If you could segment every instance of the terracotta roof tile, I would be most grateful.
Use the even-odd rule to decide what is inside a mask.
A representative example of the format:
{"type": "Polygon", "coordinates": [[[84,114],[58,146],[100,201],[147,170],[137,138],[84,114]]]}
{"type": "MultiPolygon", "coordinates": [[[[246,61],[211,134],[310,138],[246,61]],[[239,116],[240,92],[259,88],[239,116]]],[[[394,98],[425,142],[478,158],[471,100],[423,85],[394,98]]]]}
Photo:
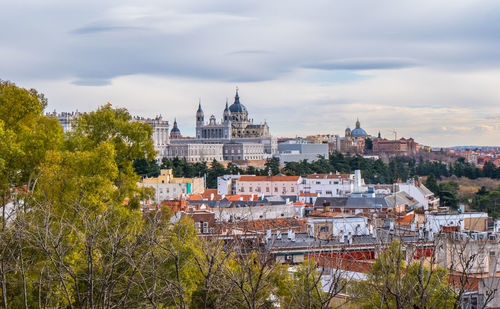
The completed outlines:
{"type": "Polygon", "coordinates": [[[193,194],[189,196],[188,199],[190,201],[202,201],[203,199],[203,197],[201,195],[197,194],[193,194]]]}
{"type": "Polygon", "coordinates": [[[318,195],[318,193],[300,193],[299,196],[312,197],[317,197],[318,195]]]}
{"type": "Polygon", "coordinates": [[[309,217],[336,217],[344,215],[340,212],[326,212],[318,211],[314,211],[308,214],[309,217]]]}
{"type": "Polygon", "coordinates": [[[277,218],[275,219],[268,219],[256,220],[245,222],[240,223],[241,226],[253,230],[279,229],[289,228],[302,229],[300,230],[305,231],[307,223],[306,219],[284,218],[277,218]]]}

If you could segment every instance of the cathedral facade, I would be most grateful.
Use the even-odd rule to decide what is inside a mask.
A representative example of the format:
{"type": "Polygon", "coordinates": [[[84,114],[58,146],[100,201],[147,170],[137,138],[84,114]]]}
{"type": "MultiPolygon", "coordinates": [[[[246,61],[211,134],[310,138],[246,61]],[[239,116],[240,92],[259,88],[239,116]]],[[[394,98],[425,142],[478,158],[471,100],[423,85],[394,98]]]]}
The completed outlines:
{"type": "Polygon", "coordinates": [[[237,161],[260,160],[266,159],[271,157],[277,153],[277,139],[271,136],[268,123],[254,124],[252,119],[250,119],[247,109],[240,101],[238,90],[237,88],[233,104],[229,105],[227,101],[222,114],[222,118],[219,122],[214,115],[210,116],[207,123],[200,101],[196,115],[196,134],[194,138],[171,137],[169,146],[163,154],[163,156],[168,158],[181,157],[185,158],[189,162],[209,162],[213,160],[237,161]]]}
{"type": "Polygon", "coordinates": [[[254,124],[252,119],[248,119],[248,112],[245,106],[240,101],[238,90],[237,88],[234,103],[229,106],[227,100],[221,121],[217,122],[216,117],[211,115],[208,122],[205,122],[204,112],[203,112],[200,101],[196,115],[196,139],[228,139],[251,138],[270,138],[269,127],[267,123],[259,124],[254,124]]]}

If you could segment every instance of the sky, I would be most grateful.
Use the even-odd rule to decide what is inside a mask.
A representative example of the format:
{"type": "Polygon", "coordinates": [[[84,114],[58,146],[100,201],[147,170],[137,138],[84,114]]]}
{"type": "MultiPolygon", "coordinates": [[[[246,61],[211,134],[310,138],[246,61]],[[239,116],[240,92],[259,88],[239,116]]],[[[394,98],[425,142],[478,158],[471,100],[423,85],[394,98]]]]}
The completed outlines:
{"type": "Polygon", "coordinates": [[[91,111],[109,102],[114,106],[127,108],[131,114],[149,117],[160,115],[171,122],[176,118],[183,135],[194,135],[195,113],[200,99],[207,120],[212,113],[220,120],[227,97],[232,103],[237,86],[243,103],[256,123],[267,122],[273,135],[279,137],[304,136],[314,134],[343,134],[346,127],[353,128],[357,117],[368,134],[386,137],[412,137],[422,144],[434,146],[473,145],[500,145],[500,0],[446,0],[436,1],[376,0],[352,0],[266,1],[246,0],[118,1],[0,0],[0,79],[11,81],[22,87],[36,88],[49,99],[48,111],[91,111]]]}

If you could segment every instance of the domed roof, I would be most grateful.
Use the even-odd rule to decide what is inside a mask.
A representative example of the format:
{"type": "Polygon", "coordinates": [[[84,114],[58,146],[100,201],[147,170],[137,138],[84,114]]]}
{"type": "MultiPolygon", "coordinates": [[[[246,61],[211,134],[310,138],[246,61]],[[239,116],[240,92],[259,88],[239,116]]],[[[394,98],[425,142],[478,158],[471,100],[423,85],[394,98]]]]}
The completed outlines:
{"type": "Polygon", "coordinates": [[[179,128],[178,127],[176,119],[174,119],[174,125],[171,131],[172,132],[180,132],[179,128]]]}
{"type": "Polygon", "coordinates": [[[354,137],[364,137],[368,136],[368,135],[364,129],[360,128],[354,128],[356,129],[352,130],[351,135],[354,137]]]}
{"type": "Polygon", "coordinates": [[[235,101],[234,102],[230,107],[229,105],[229,111],[232,113],[247,113],[247,109],[246,108],[242,103],[241,105],[239,98],[238,89],[236,89],[235,101]]]}

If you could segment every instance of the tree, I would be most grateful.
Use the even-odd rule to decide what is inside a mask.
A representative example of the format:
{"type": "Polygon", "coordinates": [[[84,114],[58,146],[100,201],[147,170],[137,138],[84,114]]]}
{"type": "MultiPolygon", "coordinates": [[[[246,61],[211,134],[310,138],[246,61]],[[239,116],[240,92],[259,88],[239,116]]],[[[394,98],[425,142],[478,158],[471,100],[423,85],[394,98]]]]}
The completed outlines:
{"type": "MultiPolygon", "coordinates": [[[[2,210],[2,216],[1,237],[8,237],[9,233],[7,223],[11,218],[15,218],[17,210],[24,211],[26,204],[21,208],[11,206],[18,205],[34,190],[39,175],[40,165],[44,160],[47,153],[60,147],[62,140],[62,130],[56,119],[50,119],[42,115],[46,102],[44,96],[38,93],[33,89],[29,90],[18,87],[13,83],[0,80],[0,165],[1,169],[0,178],[0,206],[2,210]]],[[[9,242],[5,239],[0,239],[0,277],[2,288],[2,299],[3,307],[8,308],[7,278],[9,270],[15,270],[15,265],[6,265],[13,262],[10,248],[6,247],[9,242]]]]}
{"type": "Polygon", "coordinates": [[[371,138],[369,138],[365,140],[365,150],[371,151],[373,148],[373,142],[371,138]]]}
{"type": "Polygon", "coordinates": [[[457,196],[457,194],[459,186],[457,182],[453,181],[447,181],[449,182],[444,182],[439,184],[438,189],[438,194],[437,194],[440,199],[441,203],[441,205],[451,207],[456,209],[458,205],[459,200],[457,196]]]}
{"type": "Polygon", "coordinates": [[[269,254],[253,251],[247,254],[238,254],[238,258],[229,259],[224,271],[233,286],[232,292],[228,297],[230,300],[230,307],[236,307],[252,309],[261,308],[268,308],[272,307],[273,299],[279,297],[279,291],[278,287],[283,285],[280,283],[287,278],[287,275],[285,267],[274,261],[269,254]]]}
{"type": "Polygon", "coordinates": [[[145,177],[158,177],[160,174],[160,168],[157,163],[156,160],[147,161],[145,158],[135,159],[133,165],[135,173],[140,176],[145,177]]]}
{"type": "Polygon", "coordinates": [[[266,173],[270,173],[272,175],[276,175],[280,173],[280,161],[278,157],[272,157],[274,158],[267,159],[265,165],[266,169],[266,173]]]}
{"type": "Polygon", "coordinates": [[[438,194],[439,192],[439,187],[437,183],[436,177],[434,174],[430,174],[427,178],[426,183],[425,181],[425,186],[431,191],[435,194],[438,194]]]}
{"type": "Polygon", "coordinates": [[[381,252],[372,267],[367,276],[367,280],[353,283],[350,290],[354,297],[355,301],[359,304],[361,308],[453,308],[454,300],[454,293],[447,283],[447,271],[438,266],[431,269],[424,265],[422,260],[414,262],[406,262],[400,243],[395,239],[388,247],[381,252]]]}

